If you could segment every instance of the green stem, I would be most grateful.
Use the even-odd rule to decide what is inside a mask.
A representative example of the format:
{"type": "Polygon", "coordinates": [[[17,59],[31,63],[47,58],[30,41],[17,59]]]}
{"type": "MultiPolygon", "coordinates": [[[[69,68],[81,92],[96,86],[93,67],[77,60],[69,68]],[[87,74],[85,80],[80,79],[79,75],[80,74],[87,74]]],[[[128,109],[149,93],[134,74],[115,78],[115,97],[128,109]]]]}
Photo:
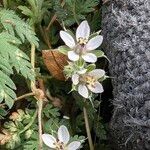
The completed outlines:
{"type": "MultiPolygon", "coordinates": [[[[87,107],[83,107],[84,118],[85,122],[86,131],[88,138],[88,139],[90,150],[94,150],[94,148],[92,138],[91,136],[89,124],[87,111],[86,108],[87,107]]],[[[85,98],[84,101],[86,101],[85,98]]]]}
{"type": "Polygon", "coordinates": [[[21,131],[18,133],[21,134],[30,128],[34,122],[37,116],[37,111],[38,113],[37,108],[36,110],[32,118],[32,119],[29,124],[25,126],[25,128],[21,131]]]}

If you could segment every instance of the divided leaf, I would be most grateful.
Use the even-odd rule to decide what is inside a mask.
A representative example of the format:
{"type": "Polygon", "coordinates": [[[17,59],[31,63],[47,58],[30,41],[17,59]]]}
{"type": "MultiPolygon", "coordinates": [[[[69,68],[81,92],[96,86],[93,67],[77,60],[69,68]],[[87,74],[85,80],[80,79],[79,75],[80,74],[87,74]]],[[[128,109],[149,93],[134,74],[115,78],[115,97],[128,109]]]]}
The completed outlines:
{"type": "Polygon", "coordinates": [[[14,100],[16,97],[14,90],[16,90],[16,87],[14,83],[10,77],[11,74],[13,74],[13,69],[14,69],[23,76],[28,79],[33,80],[34,79],[34,75],[32,69],[31,63],[28,61],[30,60],[28,56],[22,51],[19,48],[21,44],[28,41],[29,42],[34,44],[38,47],[38,40],[34,32],[31,27],[17,16],[13,11],[4,9],[0,9],[0,24],[2,28],[0,35],[0,104],[3,100],[10,109],[13,106],[14,100]]]}
{"type": "Polygon", "coordinates": [[[30,43],[36,44],[34,45],[38,46],[38,42],[36,41],[38,41],[37,37],[36,37],[34,32],[30,26],[24,21],[19,18],[14,12],[14,11],[3,9],[0,12],[0,23],[3,25],[4,29],[8,31],[11,35],[15,35],[15,32],[19,38],[20,38],[22,42],[26,42],[25,41],[26,38],[30,43]]]}

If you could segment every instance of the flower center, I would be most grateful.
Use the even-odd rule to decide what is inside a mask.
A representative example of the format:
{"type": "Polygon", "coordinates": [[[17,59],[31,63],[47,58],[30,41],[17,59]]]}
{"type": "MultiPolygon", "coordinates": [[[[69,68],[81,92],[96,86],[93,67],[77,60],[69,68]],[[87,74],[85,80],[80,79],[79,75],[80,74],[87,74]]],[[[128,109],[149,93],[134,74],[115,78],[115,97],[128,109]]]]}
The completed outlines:
{"type": "Polygon", "coordinates": [[[54,144],[56,148],[56,150],[64,150],[65,146],[64,143],[58,140],[56,140],[58,141],[54,143],[54,144]]]}
{"type": "Polygon", "coordinates": [[[77,45],[74,49],[74,50],[77,54],[82,55],[86,53],[86,49],[85,45],[87,44],[88,40],[88,39],[80,37],[79,39],[78,37],[77,44],[77,45]]]}
{"type": "Polygon", "coordinates": [[[79,42],[77,43],[83,46],[87,44],[88,40],[88,39],[80,37],[80,39],[79,37],[77,42],[79,42]]]}
{"type": "Polygon", "coordinates": [[[77,55],[82,55],[86,53],[86,50],[84,45],[79,45],[81,44],[77,45],[74,49],[75,53],[79,54],[77,55]]]}
{"type": "Polygon", "coordinates": [[[97,81],[95,77],[94,79],[94,77],[89,75],[84,75],[86,76],[82,76],[80,80],[82,81],[80,82],[83,82],[91,86],[94,86],[96,81],[97,81]]]}

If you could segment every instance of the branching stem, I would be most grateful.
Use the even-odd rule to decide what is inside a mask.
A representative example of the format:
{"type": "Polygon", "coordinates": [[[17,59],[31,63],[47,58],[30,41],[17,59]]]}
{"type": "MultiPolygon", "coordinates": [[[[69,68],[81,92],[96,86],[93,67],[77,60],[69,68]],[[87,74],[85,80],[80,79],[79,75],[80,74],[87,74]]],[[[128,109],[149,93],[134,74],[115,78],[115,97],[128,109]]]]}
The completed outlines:
{"type": "MultiPolygon", "coordinates": [[[[29,93],[25,94],[18,97],[14,100],[15,102],[23,99],[30,96],[34,96],[36,94],[32,92],[29,93]]],[[[0,103],[0,107],[2,107],[6,105],[5,103],[1,104],[0,103]]]]}
{"type": "Polygon", "coordinates": [[[20,96],[15,99],[15,102],[22,99],[30,96],[32,96],[36,95],[32,92],[25,94],[20,96]]]}
{"type": "MultiPolygon", "coordinates": [[[[90,150],[94,150],[94,148],[92,138],[91,136],[89,124],[87,111],[86,108],[87,107],[83,107],[84,118],[85,122],[86,131],[88,138],[88,139],[90,150]]],[[[85,99],[84,102],[86,101],[85,99]]]]}

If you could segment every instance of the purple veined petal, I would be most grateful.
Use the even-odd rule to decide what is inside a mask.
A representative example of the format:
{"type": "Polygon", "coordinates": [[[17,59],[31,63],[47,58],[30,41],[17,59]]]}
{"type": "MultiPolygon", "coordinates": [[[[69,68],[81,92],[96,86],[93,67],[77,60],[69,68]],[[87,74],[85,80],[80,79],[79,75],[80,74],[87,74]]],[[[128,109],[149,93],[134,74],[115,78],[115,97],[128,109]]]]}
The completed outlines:
{"type": "Polygon", "coordinates": [[[95,50],[97,48],[101,45],[103,40],[103,36],[99,35],[97,36],[96,36],[89,40],[87,44],[86,43],[86,47],[87,51],[95,50]]]}
{"type": "Polygon", "coordinates": [[[76,31],[76,40],[78,41],[79,38],[84,38],[88,39],[90,34],[90,28],[88,23],[85,19],[85,21],[82,21],[78,27],[76,31]]]}
{"type": "Polygon", "coordinates": [[[88,98],[89,96],[88,90],[86,86],[81,84],[78,86],[78,93],[85,98],[88,98]]]}
{"type": "Polygon", "coordinates": [[[88,73],[90,76],[93,76],[98,79],[103,77],[105,75],[105,71],[101,69],[95,69],[88,73]]]}
{"type": "Polygon", "coordinates": [[[58,139],[65,144],[67,144],[68,143],[70,139],[70,135],[68,130],[66,126],[62,125],[61,125],[58,130],[58,139]]]}
{"type": "Polygon", "coordinates": [[[52,135],[48,134],[43,134],[42,137],[42,139],[45,144],[46,145],[51,148],[55,148],[57,147],[53,144],[57,141],[56,140],[52,135]]]}
{"type": "Polygon", "coordinates": [[[77,141],[75,141],[71,142],[67,147],[67,150],[76,150],[80,147],[81,143],[77,141]]]}
{"type": "Polygon", "coordinates": [[[60,31],[60,36],[61,38],[67,46],[71,48],[75,47],[75,41],[71,35],[65,31],[60,31]]]}
{"type": "Polygon", "coordinates": [[[77,85],[79,82],[79,75],[78,74],[74,74],[73,76],[72,74],[72,81],[74,85],[77,85]]]}
{"type": "Polygon", "coordinates": [[[102,84],[98,82],[95,82],[94,86],[88,85],[87,85],[89,90],[93,92],[94,93],[102,93],[104,90],[102,84]]]}
{"type": "Polygon", "coordinates": [[[68,57],[71,61],[75,61],[79,60],[79,55],[77,54],[73,51],[68,51],[68,57]]]}
{"type": "Polygon", "coordinates": [[[87,54],[82,55],[82,58],[87,62],[91,63],[95,63],[97,60],[97,56],[95,54],[89,53],[85,53],[87,54]]]}

